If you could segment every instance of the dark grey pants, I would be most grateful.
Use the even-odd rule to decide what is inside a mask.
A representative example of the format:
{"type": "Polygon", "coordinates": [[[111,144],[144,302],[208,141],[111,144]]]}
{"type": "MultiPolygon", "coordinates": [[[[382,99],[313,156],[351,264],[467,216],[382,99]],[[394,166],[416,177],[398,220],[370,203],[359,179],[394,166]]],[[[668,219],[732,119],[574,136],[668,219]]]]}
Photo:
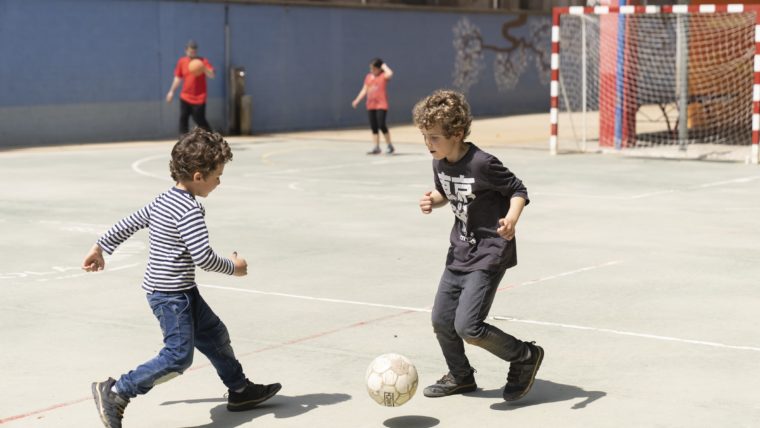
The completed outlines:
{"type": "Polygon", "coordinates": [[[460,380],[469,375],[472,369],[465,354],[464,342],[481,347],[505,361],[514,361],[522,359],[527,353],[528,349],[525,343],[491,325],[484,322],[489,312],[499,284],[506,270],[495,272],[482,270],[471,272],[459,272],[446,269],[441,277],[432,312],[432,322],[434,330],[450,372],[456,379],[460,380]]]}

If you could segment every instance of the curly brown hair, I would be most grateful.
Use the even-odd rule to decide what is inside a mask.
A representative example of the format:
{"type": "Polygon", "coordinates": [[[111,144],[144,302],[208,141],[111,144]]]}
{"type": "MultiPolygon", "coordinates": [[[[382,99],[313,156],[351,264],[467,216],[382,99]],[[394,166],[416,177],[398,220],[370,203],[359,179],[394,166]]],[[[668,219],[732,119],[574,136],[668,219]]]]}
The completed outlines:
{"type": "Polygon", "coordinates": [[[432,94],[418,102],[414,107],[412,112],[414,124],[421,129],[430,129],[440,124],[446,138],[449,138],[461,132],[464,139],[470,134],[470,127],[473,119],[470,111],[470,107],[464,95],[458,92],[451,90],[436,90],[432,94]]]}
{"type": "Polygon", "coordinates": [[[196,128],[188,133],[181,136],[179,140],[174,146],[171,153],[171,160],[169,166],[171,177],[178,182],[191,180],[195,172],[200,172],[204,178],[221,165],[232,160],[233,154],[228,144],[219,133],[207,131],[201,128],[196,128]]]}

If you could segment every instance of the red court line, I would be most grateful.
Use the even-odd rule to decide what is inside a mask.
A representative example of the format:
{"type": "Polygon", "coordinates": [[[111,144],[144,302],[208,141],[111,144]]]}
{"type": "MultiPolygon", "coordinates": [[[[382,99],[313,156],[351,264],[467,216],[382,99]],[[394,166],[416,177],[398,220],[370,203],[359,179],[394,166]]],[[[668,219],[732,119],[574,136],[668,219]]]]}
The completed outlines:
{"type": "MultiPolygon", "coordinates": [[[[343,327],[330,330],[295,339],[269,346],[245,353],[239,354],[238,358],[288,346],[300,343],[332,334],[367,325],[377,322],[417,312],[409,310],[372,319],[358,322],[343,327]]],[[[0,425],[17,420],[63,408],[86,401],[93,400],[92,395],[74,400],[53,405],[45,408],[7,417],[0,419],[0,425]]],[[[210,362],[190,369],[187,371],[194,371],[211,366],[210,362]]]]}
{"type": "Polygon", "coordinates": [[[41,409],[17,415],[11,416],[6,418],[0,419],[0,424],[2,424],[16,420],[25,418],[50,411],[70,406],[71,405],[80,403],[92,399],[89,395],[88,397],[80,398],[76,400],[66,402],[53,405],[46,408],[41,409]]]}

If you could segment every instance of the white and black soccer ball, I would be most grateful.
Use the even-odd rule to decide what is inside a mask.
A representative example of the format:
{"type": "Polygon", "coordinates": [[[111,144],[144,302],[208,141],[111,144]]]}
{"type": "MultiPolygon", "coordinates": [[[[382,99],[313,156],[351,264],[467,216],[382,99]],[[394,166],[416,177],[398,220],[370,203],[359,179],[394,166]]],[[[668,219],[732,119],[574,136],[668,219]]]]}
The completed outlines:
{"type": "Polygon", "coordinates": [[[389,407],[401,406],[412,398],[416,391],[418,384],[418,375],[415,366],[404,356],[394,353],[382,354],[374,359],[367,369],[366,376],[367,390],[371,398],[381,405],[389,407]]]}

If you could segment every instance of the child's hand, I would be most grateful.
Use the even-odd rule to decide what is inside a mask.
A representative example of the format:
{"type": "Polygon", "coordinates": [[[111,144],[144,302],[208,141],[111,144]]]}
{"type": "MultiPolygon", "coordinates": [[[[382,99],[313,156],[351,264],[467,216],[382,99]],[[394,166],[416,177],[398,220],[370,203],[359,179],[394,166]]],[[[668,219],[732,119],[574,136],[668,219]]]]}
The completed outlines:
{"type": "Polygon", "coordinates": [[[497,233],[503,238],[507,240],[512,240],[515,235],[516,219],[507,216],[498,220],[500,227],[497,228],[497,233]]]}
{"type": "Polygon", "coordinates": [[[102,253],[102,249],[95,243],[86,256],[82,264],[82,269],[88,272],[92,272],[99,271],[103,270],[105,266],[105,262],[102,253]]]}
{"type": "Polygon", "coordinates": [[[243,276],[247,275],[247,261],[243,258],[238,256],[237,252],[233,252],[232,256],[232,260],[234,265],[234,269],[233,276],[243,276]]]}
{"type": "Polygon", "coordinates": [[[427,191],[420,200],[419,203],[420,208],[423,214],[430,214],[433,209],[433,204],[432,191],[427,191]]]}
{"type": "Polygon", "coordinates": [[[355,110],[356,109],[359,102],[359,100],[353,100],[352,102],[352,106],[355,110]]]}

